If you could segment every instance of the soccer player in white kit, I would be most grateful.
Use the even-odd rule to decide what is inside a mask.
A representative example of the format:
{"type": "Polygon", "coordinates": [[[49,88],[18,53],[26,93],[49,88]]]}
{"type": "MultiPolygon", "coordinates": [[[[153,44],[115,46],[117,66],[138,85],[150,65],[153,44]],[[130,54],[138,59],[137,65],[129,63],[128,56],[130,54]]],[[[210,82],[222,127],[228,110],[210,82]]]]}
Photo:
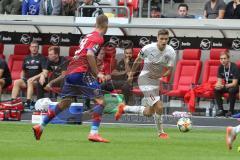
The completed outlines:
{"type": "Polygon", "coordinates": [[[157,126],[158,136],[163,139],[168,138],[168,134],[163,131],[162,120],[163,104],[160,100],[159,91],[159,86],[160,78],[167,76],[170,74],[175,63],[176,54],[173,48],[169,45],[167,43],[169,39],[169,34],[168,30],[162,29],[158,31],[157,42],[149,44],[143,47],[137,57],[133,65],[130,73],[128,77],[128,83],[132,83],[134,73],[137,69],[143,60],[144,64],[143,68],[138,78],[138,84],[140,89],[143,93],[146,104],[145,106],[129,106],[122,103],[118,106],[118,110],[115,115],[115,119],[118,121],[123,113],[136,113],[140,115],[149,116],[154,116],[155,122],[157,126]]]}

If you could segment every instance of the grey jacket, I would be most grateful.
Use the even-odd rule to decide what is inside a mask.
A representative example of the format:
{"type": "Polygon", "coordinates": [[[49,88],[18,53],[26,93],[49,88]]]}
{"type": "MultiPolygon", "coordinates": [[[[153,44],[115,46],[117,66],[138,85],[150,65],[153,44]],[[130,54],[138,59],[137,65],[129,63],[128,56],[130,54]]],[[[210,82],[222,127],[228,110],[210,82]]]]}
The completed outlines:
{"type": "MultiPolygon", "coordinates": [[[[62,0],[51,0],[51,5],[53,9],[51,14],[49,15],[61,15],[62,4],[62,0]]],[[[40,5],[39,15],[48,15],[47,12],[47,0],[41,0],[40,5]]]]}

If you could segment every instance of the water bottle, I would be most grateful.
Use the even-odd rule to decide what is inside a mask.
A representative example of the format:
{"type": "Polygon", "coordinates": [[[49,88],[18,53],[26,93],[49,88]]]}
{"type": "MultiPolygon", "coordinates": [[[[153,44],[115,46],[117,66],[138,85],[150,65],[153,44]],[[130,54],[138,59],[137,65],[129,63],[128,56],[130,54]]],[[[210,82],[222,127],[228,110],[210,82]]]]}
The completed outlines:
{"type": "Polygon", "coordinates": [[[217,107],[213,106],[212,111],[212,117],[215,117],[216,115],[216,108],[217,107]]]}
{"type": "Polygon", "coordinates": [[[211,108],[207,107],[206,108],[205,116],[209,117],[210,115],[210,109],[211,108]]]}

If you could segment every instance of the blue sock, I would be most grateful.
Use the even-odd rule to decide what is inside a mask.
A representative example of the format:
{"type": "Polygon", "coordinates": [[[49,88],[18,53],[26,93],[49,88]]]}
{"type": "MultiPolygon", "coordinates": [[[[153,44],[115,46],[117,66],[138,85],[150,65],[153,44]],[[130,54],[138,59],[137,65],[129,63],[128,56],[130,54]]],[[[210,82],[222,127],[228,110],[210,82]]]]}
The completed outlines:
{"type": "Polygon", "coordinates": [[[54,106],[53,107],[48,109],[47,115],[43,118],[43,120],[41,124],[42,126],[46,126],[52,119],[62,111],[59,107],[59,104],[58,104],[54,106]]]}
{"type": "Polygon", "coordinates": [[[98,132],[101,120],[104,107],[105,106],[99,105],[95,105],[94,109],[93,107],[92,120],[92,124],[90,134],[98,134],[98,132]]]}

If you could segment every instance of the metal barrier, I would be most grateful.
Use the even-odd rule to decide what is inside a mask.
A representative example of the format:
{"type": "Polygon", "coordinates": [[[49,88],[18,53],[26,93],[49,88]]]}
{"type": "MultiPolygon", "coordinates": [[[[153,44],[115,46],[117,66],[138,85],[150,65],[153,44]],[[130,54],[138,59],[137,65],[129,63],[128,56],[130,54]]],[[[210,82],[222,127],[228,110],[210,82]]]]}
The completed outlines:
{"type": "Polygon", "coordinates": [[[105,8],[120,9],[125,9],[127,13],[128,23],[131,23],[131,17],[129,9],[127,6],[96,6],[90,5],[88,6],[79,6],[77,9],[77,17],[79,17],[79,10],[82,8],[105,8]]]}

